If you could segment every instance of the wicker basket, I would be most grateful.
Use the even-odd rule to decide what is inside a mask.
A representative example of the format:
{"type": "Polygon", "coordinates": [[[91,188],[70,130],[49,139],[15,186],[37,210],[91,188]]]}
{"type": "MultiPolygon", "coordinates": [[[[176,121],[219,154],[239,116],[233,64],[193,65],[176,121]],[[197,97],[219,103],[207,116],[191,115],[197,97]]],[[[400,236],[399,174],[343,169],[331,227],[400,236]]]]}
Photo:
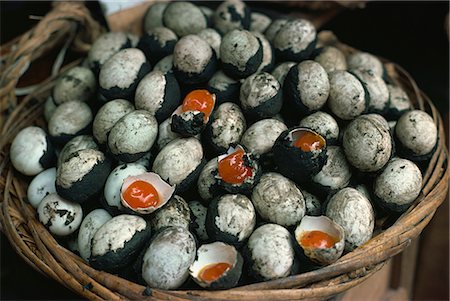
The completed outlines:
{"type": "MultiPolygon", "coordinates": [[[[423,189],[415,203],[390,227],[374,237],[364,245],[345,255],[335,263],[317,270],[282,279],[258,283],[223,291],[178,290],[174,291],[152,290],[110,274],[93,269],[80,258],[60,245],[37,219],[35,210],[25,201],[27,182],[24,177],[15,172],[9,161],[9,144],[20,129],[33,124],[44,125],[42,118],[43,104],[54,83],[54,77],[47,79],[31,94],[17,102],[14,90],[23,71],[30,63],[47,51],[60,45],[73,31],[78,30],[74,45],[85,52],[94,38],[100,33],[101,29],[81,3],[58,3],[53,10],[33,29],[11,44],[7,45],[9,52],[4,58],[5,63],[2,67],[0,98],[1,135],[0,140],[0,185],[2,194],[0,215],[1,229],[8,238],[16,252],[30,265],[38,271],[54,279],[83,297],[94,300],[124,300],[128,299],[169,300],[283,300],[310,298],[323,298],[335,295],[359,284],[379,270],[388,259],[404,250],[429,222],[440,204],[445,199],[448,188],[448,170],[444,131],[441,117],[431,102],[417,86],[412,78],[400,67],[393,63],[383,60],[392,79],[405,89],[416,108],[427,111],[433,118],[438,127],[439,137],[438,146],[424,174],[423,189]]],[[[321,32],[320,43],[337,46],[346,53],[354,52],[354,49],[341,43],[329,32],[321,32]]]]}

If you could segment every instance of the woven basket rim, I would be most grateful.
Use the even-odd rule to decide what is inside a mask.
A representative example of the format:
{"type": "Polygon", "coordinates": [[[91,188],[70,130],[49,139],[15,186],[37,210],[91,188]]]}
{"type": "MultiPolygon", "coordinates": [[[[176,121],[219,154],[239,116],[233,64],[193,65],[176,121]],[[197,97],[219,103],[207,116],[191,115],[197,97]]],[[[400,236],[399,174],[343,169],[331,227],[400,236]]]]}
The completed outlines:
{"type": "MultiPolygon", "coordinates": [[[[11,166],[8,155],[10,143],[19,130],[28,125],[36,123],[42,114],[42,105],[53,85],[56,77],[49,78],[41,84],[39,88],[20,102],[16,100],[13,89],[18,81],[6,81],[7,75],[2,73],[0,91],[1,103],[6,100],[11,106],[9,114],[2,125],[0,141],[0,186],[3,192],[0,208],[0,226],[15,250],[27,263],[38,271],[52,278],[84,297],[93,300],[149,299],[154,300],[280,300],[307,298],[321,298],[331,296],[346,290],[362,282],[382,268],[388,259],[404,250],[429,222],[437,209],[445,198],[448,187],[448,152],[445,145],[445,135],[442,121],[438,111],[407,72],[399,66],[382,58],[388,72],[395,82],[403,87],[415,103],[416,107],[429,113],[438,127],[439,139],[437,148],[424,175],[424,184],[421,194],[411,208],[398,219],[394,225],[375,236],[367,243],[344,256],[335,263],[318,270],[271,281],[252,284],[223,291],[180,290],[173,291],[152,290],[105,272],[97,271],[85,263],[82,259],[60,245],[37,219],[33,208],[24,201],[26,194],[25,181],[11,166]]],[[[65,18],[55,27],[64,29],[57,39],[62,39],[69,33],[72,22],[83,25],[91,33],[87,43],[83,44],[85,52],[90,42],[101,32],[90,17],[89,12],[83,10],[83,6],[77,5],[76,18],[65,18]]],[[[22,52],[17,51],[8,57],[7,66],[12,68],[17,65],[29,63],[41,55],[47,50],[58,46],[57,41],[45,42],[42,49],[29,53],[24,63],[22,52]]],[[[347,54],[357,50],[339,42],[331,32],[321,32],[319,39],[323,44],[336,46],[347,54]]],[[[56,5],[53,13],[70,14],[71,6],[66,6],[63,11],[60,5],[56,5]]],[[[23,35],[19,42],[23,44],[35,31],[23,35]]],[[[62,71],[75,64],[74,62],[62,71]]]]}

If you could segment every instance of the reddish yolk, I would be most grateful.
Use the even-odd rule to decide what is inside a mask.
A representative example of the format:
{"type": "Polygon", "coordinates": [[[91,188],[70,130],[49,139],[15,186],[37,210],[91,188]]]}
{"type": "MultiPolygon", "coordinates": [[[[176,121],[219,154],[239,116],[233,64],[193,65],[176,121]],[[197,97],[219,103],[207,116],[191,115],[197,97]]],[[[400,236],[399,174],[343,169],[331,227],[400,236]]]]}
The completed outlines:
{"type": "Polygon", "coordinates": [[[244,153],[243,149],[239,149],[218,162],[218,172],[223,181],[227,183],[233,184],[237,184],[244,183],[245,179],[252,176],[252,169],[246,165],[243,159],[244,153]]]}
{"type": "Polygon", "coordinates": [[[143,208],[154,207],[158,205],[159,201],[159,196],[157,191],[154,186],[149,183],[142,181],[134,181],[122,194],[123,198],[130,207],[134,209],[143,208]]]}
{"type": "Polygon", "coordinates": [[[324,232],[314,230],[316,231],[310,231],[303,235],[300,239],[300,243],[303,247],[322,248],[331,248],[337,241],[338,243],[338,239],[324,232]]]}
{"type": "Polygon", "coordinates": [[[185,98],[182,105],[182,110],[183,112],[196,110],[204,113],[204,118],[206,121],[209,117],[214,107],[214,102],[215,102],[213,94],[206,90],[194,90],[189,93],[185,98]]]}
{"type": "Polygon", "coordinates": [[[306,152],[318,150],[322,149],[325,145],[325,140],[321,137],[311,132],[307,131],[302,131],[304,132],[300,132],[296,141],[294,141],[293,146],[297,147],[306,152]]]}
{"type": "Polygon", "coordinates": [[[207,282],[212,282],[218,279],[219,278],[227,271],[231,268],[231,265],[227,263],[222,262],[220,263],[216,263],[208,265],[201,270],[199,274],[199,278],[204,281],[207,282]]]}

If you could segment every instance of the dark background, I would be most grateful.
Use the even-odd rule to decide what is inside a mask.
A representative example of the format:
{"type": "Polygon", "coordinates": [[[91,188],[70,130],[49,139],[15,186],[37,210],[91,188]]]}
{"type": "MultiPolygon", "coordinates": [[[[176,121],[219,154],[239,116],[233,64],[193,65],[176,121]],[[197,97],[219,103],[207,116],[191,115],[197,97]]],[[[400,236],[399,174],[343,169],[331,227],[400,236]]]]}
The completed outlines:
{"type": "MultiPolygon", "coordinates": [[[[448,134],[449,88],[449,41],[444,25],[445,16],[449,10],[449,2],[369,2],[364,9],[345,10],[322,28],[333,30],[340,40],[355,47],[386,58],[403,66],[417,82],[419,87],[431,98],[443,115],[448,134]]],[[[427,300],[449,300],[449,249],[448,200],[446,200],[422,234],[413,299],[427,300]]],[[[79,299],[79,296],[66,289],[54,281],[36,272],[17,256],[12,249],[6,237],[1,234],[1,269],[0,296],[1,300],[14,299],[79,299]]],[[[28,15],[43,16],[52,6],[47,2],[10,2],[0,1],[1,9],[1,33],[0,38],[2,44],[17,36],[39,21],[29,19],[28,15]]],[[[267,3],[250,3],[253,5],[284,12],[280,5],[267,3]]],[[[96,7],[95,3],[90,2],[90,6],[96,7]]]]}

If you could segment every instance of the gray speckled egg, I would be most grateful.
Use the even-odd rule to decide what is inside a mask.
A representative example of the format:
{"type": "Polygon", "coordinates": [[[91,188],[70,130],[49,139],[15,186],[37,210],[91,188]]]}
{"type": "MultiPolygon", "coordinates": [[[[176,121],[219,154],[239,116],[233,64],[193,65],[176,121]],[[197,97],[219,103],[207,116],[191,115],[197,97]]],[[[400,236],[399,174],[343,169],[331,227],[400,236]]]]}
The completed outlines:
{"type": "Polygon", "coordinates": [[[107,205],[116,209],[123,209],[121,202],[121,195],[120,197],[121,188],[125,179],[130,176],[136,176],[147,172],[147,169],[143,166],[139,164],[133,163],[126,163],[117,166],[112,170],[107,179],[105,183],[104,190],[104,197],[107,205]]]}
{"type": "Polygon", "coordinates": [[[127,33],[121,32],[108,32],[103,34],[96,40],[95,40],[90,49],[87,58],[88,63],[91,68],[97,75],[103,65],[108,59],[121,50],[126,48],[133,47],[130,37],[127,33]]]}
{"type": "Polygon", "coordinates": [[[48,195],[42,200],[37,209],[38,217],[41,223],[53,234],[59,236],[66,236],[76,231],[79,227],[81,223],[83,214],[82,209],[80,205],[62,198],[56,192],[48,195]]]}
{"type": "Polygon", "coordinates": [[[220,56],[221,58],[223,71],[232,78],[244,78],[249,76],[257,71],[262,62],[263,56],[263,48],[259,39],[252,33],[246,30],[236,30],[229,31],[222,39],[222,42],[220,48],[220,56]]]}
{"type": "Polygon", "coordinates": [[[347,63],[349,71],[363,70],[367,71],[374,75],[378,77],[382,77],[384,72],[384,68],[381,62],[378,58],[371,54],[364,52],[355,52],[347,57],[347,63]]]}
{"type": "Polygon", "coordinates": [[[281,86],[285,85],[284,84],[284,81],[291,68],[296,65],[298,64],[294,62],[284,62],[282,63],[281,63],[273,70],[271,74],[277,79],[281,86]]]}
{"type": "Polygon", "coordinates": [[[48,127],[49,133],[56,142],[60,143],[64,143],[76,136],[88,132],[89,127],[93,119],[93,115],[91,109],[86,103],[77,101],[68,101],[58,106],[51,117],[48,123],[48,127]]]}
{"type": "Polygon", "coordinates": [[[191,34],[195,34],[206,28],[208,24],[208,20],[199,7],[189,2],[180,1],[176,1],[168,4],[163,14],[163,22],[165,26],[173,30],[178,36],[182,37],[191,34]]]}
{"type": "Polygon", "coordinates": [[[180,83],[192,84],[205,82],[209,80],[217,69],[217,59],[213,50],[207,41],[196,35],[187,35],[180,39],[175,46],[173,54],[173,68],[175,75],[180,83]]]}
{"type": "Polygon", "coordinates": [[[211,47],[215,52],[217,58],[220,58],[220,47],[222,38],[220,34],[215,30],[211,28],[206,28],[197,33],[197,35],[206,41],[211,47]]]}
{"type": "Polygon", "coordinates": [[[165,74],[171,72],[172,72],[173,64],[173,54],[172,54],[163,58],[154,65],[153,71],[160,71],[164,73],[165,74]]]}
{"type": "Polygon", "coordinates": [[[160,150],[170,142],[175,139],[182,137],[177,133],[173,132],[171,129],[171,122],[172,118],[171,117],[159,124],[157,143],[157,146],[159,150],[160,150]]]}
{"type": "Polygon", "coordinates": [[[266,30],[270,25],[272,21],[272,19],[266,15],[261,13],[256,12],[252,12],[250,18],[251,19],[250,26],[250,31],[254,31],[262,33],[264,33],[266,30]]]}
{"type": "Polygon", "coordinates": [[[245,114],[252,120],[258,120],[271,117],[280,112],[283,103],[282,96],[281,85],[271,74],[264,72],[252,75],[244,80],[240,89],[240,104],[245,114]]]}
{"type": "Polygon", "coordinates": [[[309,57],[314,49],[316,42],[316,30],[312,23],[304,19],[295,19],[288,22],[280,28],[273,41],[275,52],[280,59],[299,62],[309,57]]]}
{"type": "Polygon", "coordinates": [[[139,41],[139,42],[137,47],[143,51],[147,58],[150,63],[153,64],[157,62],[161,59],[173,53],[174,46],[178,40],[177,35],[170,29],[166,27],[156,27],[146,31],[139,41]]]}
{"type": "Polygon", "coordinates": [[[203,137],[202,137],[211,152],[217,154],[225,153],[227,151],[231,144],[239,142],[246,129],[246,121],[242,112],[238,105],[228,102],[226,102],[217,107],[217,109],[213,112],[211,122],[206,126],[203,137]]]}
{"type": "Polygon", "coordinates": [[[273,69],[275,61],[275,56],[272,45],[270,43],[262,33],[258,32],[253,32],[253,33],[261,43],[263,54],[263,56],[261,64],[258,68],[258,72],[269,72],[273,69]]]}
{"type": "Polygon", "coordinates": [[[229,0],[221,3],[214,12],[213,19],[214,26],[217,30],[223,34],[225,34],[232,30],[237,29],[249,29],[250,25],[250,10],[244,2],[239,0],[229,0]]]}
{"type": "Polygon", "coordinates": [[[93,149],[98,150],[99,148],[97,144],[94,140],[92,136],[88,135],[80,135],[73,138],[64,145],[59,154],[58,159],[57,166],[59,167],[64,162],[70,158],[76,151],[84,149],[93,149]]]}
{"type": "Polygon", "coordinates": [[[368,112],[383,113],[388,109],[389,105],[389,91],[386,84],[382,78],[364,70],[358,69],[353,71],[353,74],[360,80],[364,87],[368,97],[368,104],[367,108],[368,112]]]}
{"type": "Polygon", "coordinates": [[[193,222],[193,226],[192,227],[194,232],[199,240],[204,242],[208,240],[209,239],[208,234],[206,230],[206,223],[207,207],[204,206],[201,202],[197,201],[190,201],[188,204],[189,208],[192,213],[193,222]]]}
{"type": "Polygon", "coordinates": [[[156,2],[150,6],[149,7],[146,12],[144,16],[144,31],[150,30],[151,29],[157,27],[163,26],[163,14],[168,4],[168,2],[156,2]]]}
{"type": "Polygon", "coordinates": [[[326,46],[322,48],[321,47],[314,59],[317,62],[324,68],[327,73],[333,72],[334,71],[341,70],[345,71],[347,68],[347,64],[345,55],[338,48],[331,46],[326,46]]]}
{"type": "Polygon", "coordinates": [[[395,133],[396,137],[400,143],[399,152],[411,159],[420,159],[421,156],[426,156],[432,153],[438,139],[438,134],[436,125],[430,115],[423,111],[417,110],[413,110],[405,113],[399,118],[395,128],[395,133]]]}
{"type": "Polygon", "coordinates": [[[134,215],[123,214],[112,218],[105,223],[97,230],[92,238],[91,245],[91,256],[89,260],[90,265],[97,269],[117,273],[120,269],[125,267],[134,261],[135,257],[150,238],[151,234],[151,226],[141,217],[134,215]]]}
{"type": "Polygon", "coordinates": [[[407,159],[393,158],[388,163],[382,173],[378,175],[374,182],[374,196],[380,201],[382,206],[386,207],[391,210],[397,212],[401,212],[407,209],[420,193],[422,185],[422,175],[420,170],[417,165],[407,159]]]}
{"type": "Polygon", "coordinates": [[[273,45],[273,42],[276,36],[281,29],[283,27],[288,23],[289,19],[285,18],[281,18],[274,20],[269,26],[264,33],[269,42],[271,42],[273,45]]]}
{"type": "Polygon", "coordinates": [[[387,86],[389,93],[389,105],[388,110],[386,114],[388,120],[396,120],[405,112],[413,109],[413,106],[407,94],[401,87],[388,84],[387,86]]]}
{"type": "Polygon", "coordinates": [[[206,229],[208,233],[208,236],[214,240],[221,241],[235,245],[242,245],[246,239],[250,236],[254,229],[256,222],[256,214],[255,209],[251,201],[246,196],[239,194],[226,194],[213,200],[209,205],[206,218],[206,229]]]}
{"type": "Polygon", "coordinates": [[[243,135],[240,142],[243,145],[252,153],[258,155],[262,155],[271,151],[273,145],[278,137],[283,131],[287,130],[287,126],[282,122],[278,120],[274,119],[263,119],[251,125],[243,135]]]}
{"type": "Polygon", "coordinates": [[[296,272],[296,262],[294,249],[291,236],[287,229],[279,225],[273,224],[266,224],[259,227],[253,232],[248,241],[245,252],[246,257],[246,261],[249,265],[251,275],[259,280],[271,280],[286,277],[296,272]]]}
{"type": "Polygon", "coordinates": [[[52,166],[55,160],[55,154],[54,149],[45,131],[41,128],[32,126],[23,129],[18,133],[12,142],[9,154],[13,167],[21,173],[28,176],[33,176],[52,166]]]}
{"type": "Polygon", "coordinates": [[[56,193],[55,180],[56,182],[56,168],[53,167],[45,170],[36,175],[30,183],[27,189],[27,198],[30,204],[35,208],[37,208],[44,197],[52,193],[56,193]]]}
{"type": "Polygon", "coordinates": [[[158,125],[156,119],[150,112],[143,110],[136,110],[122,117],[112,128],[108,136],[108,146],[111,153],[119,159],[126,162],[132,162],[138,159],[151,149],[156,139],[158,132],[158,125]]]}
{"type": "Polygon", "coordinates": [[[132,103],[124,99],[117,99],[108,102],[101,107],[98,111],[94,119],[93,124],[93,134],[98,143],[103,145],[106,144],[108,135],[111,129],[116,123],[120,118],[133,111],[134,111],[134,107],[132,103]]]}
{"type": "Polygon", "coordinates": [[[107,99],[114,99],[121,98],[129,100],[132,100],[134,95],[135,90],[139,82],[150,70],[150,65],[147,61],[143,52],[136,48],[127,48],[115,54],[102,65],[99,76],[100,93],[107,99]]]}
{"type": "Polygon", "coordinates": [[[313,112],[324,106],[328,98],[330,91],[330,85],[327,73],[323,67],[317,62],[310,60],[306,60],[291,68],[285,79],[283,89],[286,99],[302,112],[306,114],[313,112]]]}
{"type": "Polygon", "coordinates": [[[318,189],[326,193],[346,187],[350,182],[352,175],[350,166],[347,161],[344,153],[341,147],[337,146],[329,146],[327,149],[327,154],[328,158],[326,163],[318,173],[312,177],[313,183],[317,185],[318,189]]]}
{"type": "Polygon", "coordinates": [[[351,122],[344,131],[343,139],[342,143],[347,160],[355,167],[361,171],[366,172],[373,172],[379,170],[387,163],[390,158],[392,149],[392,141],[387,123],[381,115],[370,114],[360,116],[351,122]]]}
{"type": "Polygon", "coordinates": [[[92,239],[94,235],[100,227],[112,218],[112,217],[106,210],[102,209],[95,209],[88,214],[83,220],[79,229],[77,241],[80,255],[84,260],[88,261],[91,255],[91,247],[92,239]]]}
{"type": "Polygon", "coordinates": [[[216,95],[216,105],[219,105],[223,103],[228,101],[233,102],[237,102],[239,95],[239,91],[241,84],[240,82],[231,78],[225,74],[222,70],[218,70],[211,78],[208,83],[207,88],[208,91],[216,95]]]}
{"type": "Polygon", "coordinates": [[[329,74],[330,92],[327,104],[331,111],[338,117],[344,120],[351,120],[364,113],[366,109],[366,99],[364,87],[358,79],[352,74],[346,71],[334,71],[329,74]]]}
{"type": "Polygon", "coordinates": [[[53,99],[56,105],[69,101],[80,101],[85,102],[91,99],[96,91],[96,79],[94,73],[90,69],[83,67],[77,66],[70,69],[61,76],[56,82],[52,92],[53,99]]]}
{"type": "Polygon", "coordinates": [[[150,288],[167,289],[175,289],[179,287],[186,281],[189,276],[189,267],[194,262],[196,255],[196,244],[193,235],[185,229],[177,227],[168,227],[157,234],[153,237],[151,242],[143,257],[142,276],[145,281],[150,288]]]}
{"type": "Polygon", "coordinates": [[[372,206],[368,199],[356,189],[347,187],[339,191],[330,198],[326,208],[326,215],[338,224],[344,228],[345,236],[345,250],[350,251],[363,244],[371,238],[374,228],[374,222],[375,218],[372,206]]]}
{"type": "Polygon", "coordinates": [[[316,196],[303,189],[302,188],[302,193],[305,200],[306,210],[306,214],[304,215],[311,216],[320,216],[322,213],[322,205],[320,199],[316,196]]]}
{"type": "Polygon", "coordinates": [[[181,101],[180,96],[180,89],[178,83],[172,73],[167,73],[165,74],[161,71],[152,71],[145,76],[139,83],[136,90],[135,99],[135,103],[136,109],[146,110],[154,115],[157,121],[160,122],[170,117],[174,110],[179,106],[181,101]]]}
{"type": "Polygon", "coordinates": [[[174,195],[166,204],[155,212],[150,218],[150,223],[154,232],[156,232],[166,227],[173,226],[180,227],[189,230],[192,221],[191,216],[191,212],[187,202],[180,196],[174,195]]]}
{"type": "Polygon", "coordinates": [[[97,195],[103,188],[103,186],[111,170],[111,163],[108,157],[107,157],[100,151],[92,149],[83,149],[75,152],[63,162],[61,164],[57,169],[56,184],[56,189],[59,195],[64,198],[74,202],[81,203],[91,199],[97,195]]]}
{"type": "Polygon", "coordinates": [[[326,139],[328,145],[336,144],[339,138],[339,134],[340,130],[337,121],[331,115],[325,112],[319,111],[305,117],[300,121],[299,126],[308,128],[318,133],[326,139]]]}
{"type": "Polygon", "coordinates": [[[200,197],[205,201],[208,201],[214,197],[219,191],[218,186],[218,178],[215,177],[218,175],[218,158],[216,157],[208,161],[200,173],[197,183],[197,186],[200,197]]]}
{"type": "Polygon", "coordinates": [[[263,174],[259,182],[253,189],[251,197],[253,203],[257,211],[261,216],[265,220],[285,226],[289,226],[297,224],[305,214],[305,201],[303,195],[294,182],[283,176],[280,174],[271,172],[269,173],[263,174]]]}
{"type": "Polygon", "coordinates": [[[204,164],[203,151],[201,143],[195,138],[177,138],[166,145],[157,155],[153,164],[152,171],[160,175],[162,179],[166,181],[171,185],[176,185],[176,191],[181,192],[187,190],[196,180],[204,164]]]}

